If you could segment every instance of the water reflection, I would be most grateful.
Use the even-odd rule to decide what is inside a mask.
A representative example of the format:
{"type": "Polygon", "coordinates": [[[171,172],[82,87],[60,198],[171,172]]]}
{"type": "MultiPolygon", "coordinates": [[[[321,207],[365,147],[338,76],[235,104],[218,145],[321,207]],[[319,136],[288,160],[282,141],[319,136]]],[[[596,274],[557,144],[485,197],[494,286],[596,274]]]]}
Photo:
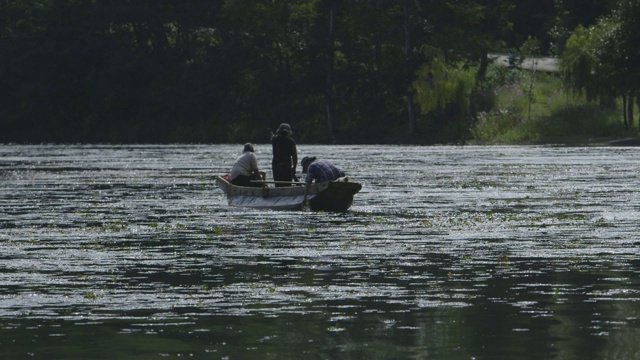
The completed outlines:
{"type": "MultiPolygon", "coordinates": [[[[300,146],[301,152],[333,160],[365,185],[347,214],[274,212],[229,208],[212,177],[229,170],[239,146],[24,146],[0,145],[0,341],[8,357],[99,358],[142,358],[164,356],[192,356],[212,358],[441,358],[638,358],[639,273],[637,230],[640,157],[634,148],[334,146],[300,146]]],[[[265,145],[256,147],[261,168],[269,169],[270,151],[265,145]]]]}

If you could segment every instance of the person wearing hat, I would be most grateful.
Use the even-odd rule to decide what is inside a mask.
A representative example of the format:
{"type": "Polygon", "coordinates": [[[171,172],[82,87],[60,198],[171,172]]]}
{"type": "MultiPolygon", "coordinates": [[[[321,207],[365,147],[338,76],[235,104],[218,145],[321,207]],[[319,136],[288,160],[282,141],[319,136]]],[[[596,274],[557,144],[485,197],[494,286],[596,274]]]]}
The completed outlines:
{"type": "MultiPolygon", "coordinates": [[[[293,133],[290,124],[282,123],[277,130],[276,134],[272,135],[271,142],[272,143],[273,155],[272,163],[273,179],[276,181],[292,182],[295,176],[295,172],[297,165],[297,149],[295,140],[291,137],[293,133]]],[[[276,183],[276,186],[290,186],[290,184],[280,184],[276,183]]]]}
{"type": "Polygon", "coordinates": [[[314,182],[318,183],[336,180],[341,177],[345,177],[345,172],[334,164],[326,160],[317,159],[315,156],[306,156],[301,159],[302,172],[307,174],[305,180],[306,184],[303,203],[306,203],[306,199],[312,183],[314,182]]]}
{"type": "Polygon", "coordinates": [[[239,156],[234,163],[229,176],[232,184],[239,186],[258,187],[263,187],[262,183],[251,182],[254,180],[264,180],[265,173],[259,171],[256,157],[254,153],[254,146],[250,143],[246,143],[244,146],[242,155],[239,156]]]}

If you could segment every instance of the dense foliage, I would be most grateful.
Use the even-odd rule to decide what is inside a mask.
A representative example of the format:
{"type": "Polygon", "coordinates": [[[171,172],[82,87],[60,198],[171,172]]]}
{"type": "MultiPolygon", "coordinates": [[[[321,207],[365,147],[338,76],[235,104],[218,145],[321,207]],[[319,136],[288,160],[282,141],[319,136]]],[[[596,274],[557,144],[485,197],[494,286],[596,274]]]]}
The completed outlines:
{"type": "Polygon", "coordinates": [[[605,106],[614,106],[616,97],[621,97],[623,101],[623,114],[624,124],[628,128],[632,125],[634,117],[634,100],[640,96],[640,21],[640,0],[620,0],[609,14],[600,18],[597,23],[587,28],[579,26],[568,39],[562,55],[565,82],[570,90],[580,93],[585,93],[588,100],[593,101],[598,101],[605,106]]]}
{"type": "MultiPolygon", "coordinates": [[[[225,142],[266,141],[269,131],[282,122],[292,123],[298,141],[355,143],[392,142],[460,142],[467,138],[478,113],[493,106],[484,94],[496,85],[488,75],[487,52],[512,51],[534,38],[542,52],[563,51],[564,43],[578,24],[586,28],[619,21],[619,29],[606,45],[628,44],[624,52],[609,59],[618,72],[611,82],[628,80],[624,74],[638,70],[622,59],[638,51],[633,28],[637,1],[529,0],[371,1],[345,0],[263,0],[259,1],[135,0],[5,0],[0,3],[0,69],[2,96],[0,102],[0,142],[225,142]]],[[[633,94],[635,81],[619,87],[619,94],[633,94]]],[[[573,38],[570,45],[581,42],[573,38]]]]}

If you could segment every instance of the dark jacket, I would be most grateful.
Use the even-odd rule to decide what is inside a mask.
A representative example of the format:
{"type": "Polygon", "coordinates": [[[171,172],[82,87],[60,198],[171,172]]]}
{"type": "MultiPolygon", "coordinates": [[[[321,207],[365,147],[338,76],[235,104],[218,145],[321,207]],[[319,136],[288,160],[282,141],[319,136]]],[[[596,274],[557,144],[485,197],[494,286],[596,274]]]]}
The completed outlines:
{"type": "Polygon", "coordinates": [[[292,164],[292,159],[296,153],[296,143],[293,138],[286,136],[281,135],[277,135],[272,137],[272,141],[273,155],[272,164],[288,164],[290,168],[292,164]]]}

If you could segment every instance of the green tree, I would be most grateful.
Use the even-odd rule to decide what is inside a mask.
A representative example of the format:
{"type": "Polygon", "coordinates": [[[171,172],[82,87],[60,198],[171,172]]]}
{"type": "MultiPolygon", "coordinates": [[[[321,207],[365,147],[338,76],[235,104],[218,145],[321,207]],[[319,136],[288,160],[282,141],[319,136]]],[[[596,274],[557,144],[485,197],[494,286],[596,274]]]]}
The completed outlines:
{"type": "MultiPolygon", "coordinates": [[[[37,142],[261,142],[281,122],[291,122],[300,141],[317,142],[424,142],[458,141],[466,136],[467,126],[481,105],[480,93],[494,85],[487,78],[487,52],[518,47],[527,37],[545,33],[553,22],[548,1],[479,0],[413,1],[299,0],[149,1],[5,0],[0,2],[0,73],[2,77],[0,105],[0,141],[37,142]]],[[[636,98],[632,77],[633,65],[623,59],[633,58],[634,2],[601,22],[615,27],[616,36],[606,35],[604,24],[592,29],[603,34],[588,38],[603,42],[603,47],[571,48],[576,53],[591,57],[596,70],[608,77],[582,79],[585,83],[599,81],[596,99],[608,92],[636,98]],[[615,85],[617,93],[605,90],[615,85]]],[[[589,9],[576,14],[579,6],[575,0],[564,0],[563,24],[592,17],[599,7],[589,0],[589,9]]],[[[596,84],[588,84],[591,95],[596,84]]]]}
{"type": "Polygon", "coordinates": [[[479,94],[486,90],[485,76],[488,66],[487,55],[490,50],[504,46],[500,40],[508,33],[511,25],[507,17],[512,5],[505,1],[482,1],[467,0],[455,2],[431,2],[421,7],[421,23],[425,25],[420,38],[420,58],[412,84],[416,97],[416,103],[420,108],[422,125],[426,142],[457,141],[464,142],[476,110],[479,94]]]}
{"type": "Polygon", "coordinates": [[[598,22],[587,29],[579,26],[568,39],[561,60],[564,80],[568,88],[578,93],[585,93],[589,101],[599,100],[604,106],[612,106],[616,97],[623,97],[625,106],[623,110],[624,114],[625,124],[629,125],[633,120],[633,98],[638,95],[640,76],[640,24],[636,21],[640,13],[640,2],[636,0],[620,0],[613,11],[609,14],[600,18],[598,22]]]}

